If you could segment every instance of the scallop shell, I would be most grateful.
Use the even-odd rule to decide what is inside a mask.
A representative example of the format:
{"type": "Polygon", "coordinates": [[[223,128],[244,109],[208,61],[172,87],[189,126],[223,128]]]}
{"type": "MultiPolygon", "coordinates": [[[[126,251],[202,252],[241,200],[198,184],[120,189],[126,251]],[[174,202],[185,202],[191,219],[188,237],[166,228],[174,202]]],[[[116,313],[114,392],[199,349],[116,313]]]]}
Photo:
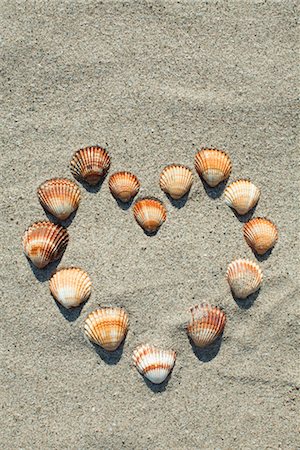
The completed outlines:
{"type": "Polygon", "coordinates": [[[253,183],[248,180],[241,179],[232,183],[226,188],[224,193],[225,199],[225,203],[232,208],[236,210],[238,214],[243,215],[250,211],[257,203],[259,199],[260,195],[260,191],[253,183]]]}
{"type": "Polygon", "coordinates": [[[156,232],[166,219],[166,210],[163,204],[158,200],[149,198],[145,198],[137,201],[134,206],[134,216],[139,225],[147,232],[152,233],[156,232]]]}
{"type": "Polygon", "coordinates": [[[172,370],[174,366],[176,358],[176,352],[172,350],[166,350],[160,349],[148,344],[137,347],[133,353],[133,358],[134,364],[140,373],[153,383],[158,384],[162,383],[167,377],[172,370]]]}
{"type": "Polygon", "coordinates": [[[110,166],[110,158],[107,151],[103,148],[96,146],[81,149],[75,152],[72,159],[70,163],[71,168],[71,172],[76,179],[82,180],[86,182],[91,185],[95,185],[104,177],[110,166]]]}
{"type": "Polygon", "coordinates": [[[49,282],[50,291],[55,299],[67,309],[78,306],[89,298],[91,291],[91,280],[86,272],[78,268],[72,267],[68,268],[63,268],[56,271],[52,276],[49,282]]]}
{"type": "Polygon", "coordinates": [[[109,183],[109,187],[111,192],[114,197],[124,202],[129,202],[138,192],[140,187],[140,183],[137,177],[133,173],[122,171],[124,172],[117,172],[110,176],[109,183]]]}
{"type": "Polygon", "coordinates": [[[160,186],[163,191],[170,195],[173,199],[177,200],[184,196],[190,189],[192,185],[193,181],[193,177],[192,172],[189,168],[182,165],[177,165],[173,164],[165,167],[160,176],[160,186]]]}
{"type": "Polygon", "coordinates": [[[37,222],[31,225],[25,232],[23,236],[23,247],[25,255],[31,260],[34,265],[40,269],[43,268],[50,263],[58,259],[63,255],[69,240],[69,236],[66,229],[49,221],[45,221],[41,222],[37,222]]]}
{"type": "Polygon", "coordinates": [[[278,239],[278,232],[277,228],[275,224],[269,220],[265,218],[252,218],[249,222],[244,224],[243,231],[244,237],[247,243],[257,254],[262,255],[270,249],[275,245],[278,239]]]}
{"type": "Polygon", "coordinates": [[[45,209],[60,220],[65,220],[78,208],[80,200],[80,191],[77,185],[73,182],[67,179],[54,178],[44,182],[38,189],[37,193],[40,202],[45,209]]]}
{"type": "Polygon", "coordinates": [[[195,167],[198,173],[206,182],[209,186],[214,187],[229,177],[232,169],[232,164],[230,159],[228,155],[223,151],[215,149],[201,149],[195,156],[195,167]]]}
{"type": "Polygon", "coordinates": [[[113,351],[117,349],[125,338],[128,328],[129,321],[127,313],[123,308],[115,307],[107,307],[105,308],[98,309],[89,314],[85,321],[85,333],[91,341],[109,351],[113,351]]]}
{"type": "Polygon", "coordinates": [[[242,299],[244,299],[259,289],[261,285],[263,277],[262,272],[260,268],[256,263],[246,259],[239,259],[230,263],[227,270],[226,277],[230,287],[235,297],[242,299]]]}
{"type": "Polygon", "coordinates": [[[191,308],[192,317],[187,327],[187,332],[190,338],[191,338],[195,345],[202,348],[207,346],[214,342],[217,337],[222,333],[226,322],[226,316],[224,312],[218,307],[214,307],[208,304],[200,304],[202,305],[197,305],[191,308]]]}

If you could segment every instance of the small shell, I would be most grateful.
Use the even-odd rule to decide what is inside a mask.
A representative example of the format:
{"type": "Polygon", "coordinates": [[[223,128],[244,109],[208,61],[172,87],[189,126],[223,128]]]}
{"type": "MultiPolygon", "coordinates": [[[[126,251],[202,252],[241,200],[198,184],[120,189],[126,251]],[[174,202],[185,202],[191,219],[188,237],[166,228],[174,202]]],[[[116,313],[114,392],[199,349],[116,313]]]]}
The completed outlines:
{"type": "Polygon", "coordinates": [[[244,224],[243,231],[244,237],[247,243],[257,254],[262,255],[270,249],[275,245],[278,239],[278,232],[277,228],[275,224],[269,220],[265,218],[254,218],[248,222],[244,224]]]}
{"type": "Polygon", "coordinates": [[[91,280],[86,272],[78,268],[72,267],[68,268],[63,268],[56,271],[52,276],[49,282],[50,291],[55,299],[67,309],[78,306],[89,298],[91,291],[91,280]]]}
{"type": "Polygon", "coordinates": [[[126,312],[123,308],[115,307],[107,307],[105,308],[98,309],[89,314],[85,321],[85,333],[91,341],[108,351],[112,351],[116,350],[124,339],[127,333],[129,320],[126,312]]]}
{"type": "Polygon", "coordinates": [[[260,190],[252,183],[248,180],[241,179],[232,183],[226,188],[224,193],[225,199],[225,203],[232,208],[236,210],[238,214],[243,215],[250,211],[254,207],[258,201],[260,196],[260,190]]]}
{"type": "Polygon", "coordinates": [[[195,156],[195,167],[198,173],[206,182],[209,186],[214,187],[229,177],[232,169],[232,164],[230,159],[228,155],[223,151],[215,149],[201,149],[195,156]]]}
{"type": "Polygon", "coordinates": [[[38,189],[37,193],[41,205],[54,216],[61,220],[65,220],[78,208],[80,200],[80,191],[77,185],[73,182],[67,179],[54,178],[44,182],[38,189]]]}
{"type": "Polygon", "coordinates": [[[182,165],[177,165],[173,164],[165,167],[160,176],[160,186],[163,191],[170,195],[173,199],[177,200],[184,196],[190,189],[192,185],[193,181],[193,177],[192,172],[189,168],[182,165]]]}
{"type": "Polygon", "coordinates": [[[147,232],[152,233],[156,232],[158,229],[166,219],[166,210],[163,204],[158,200],[149,198],[145,198],[137,201],[134,206],[134,216],[139,225],[147,232]]]}
{"type": "Polygon", "coordinates": [[[230,263],[227,270],[226,277],[230,287],[235,297],[242,299],[244,299],[259,289],[261,285],[263,277],[262,272],[260,268],[256,263],[249,260],[243,259],[239,259],[230,263]]]}
{"type": "Polygon", "coordinates": [[[208,304],[200,304],[202,305],[197,305],[191,308],[192,317],[187,327],[187,332],[190,338],[191,338],[195,345],[202,348],[207,346],[214,342],[217,337],[222,333],[226,322],[226,315],[221,309],[217,307],[213,307],[208,304]]]}
{"type": "Polygon", "coordinates": [[[45,267],[45,266],[61,257],[65,250],[69,240],[69,236],[66,229],[49,221],[45,221],[41,222],[37,222],[31,225],[25,232],[23,236],[23,249],[26,256],[31,260],[34,265],[40,269],[45,267]]]}
{"type": "Polygon", "coordinates": [[[162,383],[167,377],[172,370],[174,366],[176,358],[176,352],[172,350],[165,350],[159,349],[151,345],[148,344],[137,347],[133,353],[133,358],[134,364],[140,373],[153,383],[158,384],[162,383]]]}
{"type": "Polygon", "coordinates": [[[95,185],[104,177],[110,166],[110,158],[107,151],[103,148],[96,146],[81,149],[75,152],[72,159],[70,163],[72,175],[77,179],[82,180],[86,182],[91,185],[95,185]]]}
{"type": "Polygon", "coordinates": [[[140,183],[137,177],[133,173],[122,171],[124,172],[117,172],[110,176],[109,183],[109,187],[111,192],[114,197],[124,202],[129,202],[138,192],[140,187],[140,183]]]}

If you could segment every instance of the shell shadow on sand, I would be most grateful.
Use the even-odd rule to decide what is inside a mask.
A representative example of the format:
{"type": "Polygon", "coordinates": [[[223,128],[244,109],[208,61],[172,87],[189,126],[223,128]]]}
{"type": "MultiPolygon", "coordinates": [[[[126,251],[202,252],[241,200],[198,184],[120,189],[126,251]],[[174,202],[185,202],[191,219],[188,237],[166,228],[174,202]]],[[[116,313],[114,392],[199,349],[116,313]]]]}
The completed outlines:
{"type": "MultiPolygon", "coordinates": [[[[117,365],[120,360],[122,356],[125,342],[125,338],[120,345],[115,351],[111,352],[104,350],[103,348],[96,344],[92,342],[95,351],[101,359],[104,362],[109,365],[117,365]]],[[[100,364],[100,362],[97,363],[100,364]]]]}
{"type": "Polygon", "coordinates": [[[62,305],[52,296],[56,304],[56,305],[60,312],[64,317],[64,318],[70,322],[74,322],[79,317],[84,306],[86,302],[81,303],[78,307],[74,308],[67,309],[62,305]]]}
{"type": "Polygon", "coordinates": [[[257,203],[249,212],[243,215],[238,214],[236,210],[232,208],[231,209],[236,217],[241,223],[245,223],[249,221],[252,217],[256,209],[257,205],[257,203]]]}
{"type": "Polygon", "coordinates": [[[171,197],[167,192],[166,195],[168,199],[172,205],[173,206],[178,209],[180,209],[184,207],[189,197],[189,195],[190,191],[180,198],[181,199],[176,200],[171,197]]]}
{"type": "Polygon", "coordinates": [[[202,348],[196,346],[193,341],[189,338],[190,343],[193,351],[197,358],[201,361],[205,363],[209,362],[215,358],[218,354],[219,353],[222,342],[223,331],[216,339],[213,343],[206,347],[202,348]]]}
{"type": "Polygon", "coordinates": [[[78,179],[75,180],[77,181],[82,185],[84,189],[90,193],[95,194],[99,192],[102,188],[103,184],[107,177],[107,174],[105,174],[99,181],[96,185],[91,185],[86,182],[83,180],[78,178],[78,179]]]}
{"type": "Polygon", "coordinates": [[[142,375],[143,378],[145,383],[150,390],[155,393],[160,393],[165,391],[171,377],[172,371],[171,371],[163,382],[159,384],[155,384],[153,383],[144,376],[142,375]]]}
{"type": "Polygon", "coordinates": [[[114,198],[120,209],[124,210],[125,211],[126,211],[131,207],[134,200],[134,198],[133,198],[127,202],[123,202],[115,197],[114,198]]]}
{"type": "Polygon", "coordinates": [[[245,299],[241,299],[234,296],[232,292],[232,296],[234,300],[239,307],[240,308],[245,310],[251,308],[258,296],[260,291],[260,287],[257,291],[250,295],[245,299]]]}
{"type": "Polygon", "coordinates": [[[56,216],[53,215],[45,209],[44,210],[47,217],[50,221],[58,225],[60,225],[66,228],[71,224],[76,216],[78,209],[78,207],[67,219],[63,221],[59,220],[56,216]]]}
{"type": "Polygon", "coordinates": [[[217,187],[212,187],[208,185],[202,177],[199,177],[203,185],[204,189],[209,197],[214,200],[220,198],[223,193],[225,189],[229,179],[228,178],[223,181],[216,186],[217,187]]]}
{"type": "Polygon", "coordinates": [[[49,264],[44,268],[42,269],[37,268],[28,257],[26,257],[30,266],[31,269],[37,280],[43,283],[44,282],[49,280],[54,272],[55,272],[61,260],[61,258],[49,264]]]}

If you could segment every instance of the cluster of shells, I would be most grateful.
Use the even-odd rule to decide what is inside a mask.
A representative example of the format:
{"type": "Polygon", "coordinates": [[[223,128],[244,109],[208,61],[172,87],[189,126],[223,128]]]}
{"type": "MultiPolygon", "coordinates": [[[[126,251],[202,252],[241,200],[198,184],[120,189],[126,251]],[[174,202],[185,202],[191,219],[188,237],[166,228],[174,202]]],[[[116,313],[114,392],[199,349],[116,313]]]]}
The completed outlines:
{"type": "MultiPolygon", "coordinates": [[[[36,268],[42,269],[52,262],[61,258],[69,241],[69,237],[67,229],[50,221],[34,222],[23,234],[23,251],[36,268]]],[[[112,307],[98,308],[89,314],[85,321],[84,331],[89,340],[109,352],[114,352],[125,339],[129,325],[128,315],[124,308],[112,307]]],[[[87,300],[91,293],[92,285],[89,275],[82,269],[76,267],[60,268],[53,273],[49,282],[50,291],[56,301],[66,308],[75,308],[87,300]]],[[[43,207],[60,221],[64,221],[78,208],[80,201],[80,190],[76,183],[68,179],[54,178],[44,182],[37,190],[39,201],[43,207]]],[[[202,348],[211,345],[223,332],[226,321],[226,313],[218,307],[207,304],[201,304],[190,308],[191,317],[186,327],[187,335],[196,346],[202,348]]],[[[139,372],[153,383],[158,384],[163,382],[173,369],[176,358],[176,352],[168,349],[161,349],[147,343],[136,348],[133,354],[133,362],[139,372]]],[[[110,166],[110,156],[106,150],[97,146],[80,149],[73,155],[70,165],[71,173],[77,180],[94,186],[105,178],[110,166]]],[[[238,259],[229,264],[226,274],[226,278],[233,294],[236,298],[245,299],[259,289],[263,279],[262,271],[256,262],[245,259],[238,259]]],[[[231,160],[225,152],[217,149],[201,149],[195,156],[195,168],[200,177],[211,187],[215,187],[230,176],[232,168],[231,160]]],[[[244,224],[243,231],[245,240],[256,254],[261,255],[270,250],[279,238],[276,225],[267,218],[257,217],[244,224]]],[[[225,203],[240,215],[246,215],[257,203],[260,196],[260,189],[247,179],[239,179],[228,186],[224,192],[225,203]]],[[[137,222],[146,233],[155,234],[167,218],[167,211],[162,201],[149,197],[137,200],[133,207],[133,213],[137,222]]],[[[164,168],[160,176],[160,188],[176,201],[189,192],[193,182],[193,174],[190,168],[176,163],[164,168]]],[[[140,190],[140,182],[135,174],[125,171],[112,174],[109,179],[109,188],[113,196],[121,202],[131,202],[140,190]]]]}

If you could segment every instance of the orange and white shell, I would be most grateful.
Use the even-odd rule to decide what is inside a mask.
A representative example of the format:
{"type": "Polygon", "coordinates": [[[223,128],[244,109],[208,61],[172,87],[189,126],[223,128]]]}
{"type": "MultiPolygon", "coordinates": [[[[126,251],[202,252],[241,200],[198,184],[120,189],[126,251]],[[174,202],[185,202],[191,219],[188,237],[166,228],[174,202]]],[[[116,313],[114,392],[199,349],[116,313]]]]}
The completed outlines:
{"type": "Polygon", "coordinates": [[[153,383],[158,384],[162,383],[167,377],[172,370],[174,366],[176,358],[176,352],[172,350],[164,350],[148,344],[142,345],[136,348],[133,353],[133,360],[134,364],[140,373],[153,383]]]}
{"type": "Polygon", "coordinates": [[[265,218],[253,218],[248,222],[244,224],[243,231],[244,237],[247,243],[257,254],[262,255],[273,247],[276,243],[278,239],[278,232],[277,228],[275,224],[269,220],[265,218]]]}
{"type": "Polygon", "coordinates": [[[109,179],[109,187],[111,192],[114,197],[124,202],[129,202],[138,192],[140,187],[140,183],[137,177],[133,174],[129,172],[124,171],[122,172],[118,172],[111,175],[109,179]]]}
{"type": "Polygon", "coordinates": [[[234,296],[241,299],[245,299],[250,295],[258,290],[262,284],[263,276],[262,272],[260,268],[256,263],[246,259],[239,259],[230,263],[227,270],[226,277],[230,287],[234,296]]]}
{"type": "Polygon", "coordinates": [[[71,267],[69,268],[63,268],[56,271],[52,276],[49,282],[50,291],[55,299],[67,309],[79,306],[79,305],[87,300],[91,293],[91,280],[86,272],[78,268],[71,267]]]}
{"type": "Polygon", "coordinates": [[[165,167],[160,176],[160,186],[163,191],[168,194],[174,199],[177,200],[184,196],[190,189],[192,185],[193,181],[193,177],[192,172],[189,168],[182,165],[177,165],[173,164],[165,167]]]}
{"type": "Polygon", "coordinates": [[[106,307],[104,308],[98,309],[89,314],[85,321],[84,329],[86,334],[91,341],[108,351],[113,351],[117,349],[124,339],[127,333],[129,322],[128,316],[126,312],[123,308],[115,307],[106,307]]]}
{"type": "Polygon", "coordinates": [[[98,146],[94,146],[92,147],[87,147],[79,150],[75,152],[72,159],[70,163],[71,172],[76,179],[82,180],[86,182],[91,185],[95,185],[104,177],[108,170],[110,166],[110,158],[108,152],[104,149],[98,146]]]}
{"type": "Polygon", "coordinates": [[[37,222],[31,225],[25,232],[23,236],[23,249],[26,256],[31,260],[34,265],[40,269],[44,268],[45,266],[54,261],[59,259],[63,254],[69,241],[68,231],[64,228],[49,221],[44,221],[42,222],[37,222]]]}
{"type": "Polygon", "coordinates": [[[223,151],[215,149],[201,149],[195,156],[195,167],[198,173],[206,182],[209,186],[214,187],[229,177],[232,169],[232,164],[230,159],[228,155],[223,151]]]}
{"type": "Polygon", "coordinates": [[[54,178],[49,180],[48,180],[41,184],[37,191],[38,197],[41,204],[45,209],[60,220],[65,220],[78,208],[80,201],[80,191],[78,186],[74,182],[67,179],[54,178]]]}
{"type": "Polygon", "coordinates": [[[260,195],[260,191],[253,183],[248,180],[241,179],[232,183],[226,188],[224,193],[225,199],[225,203],[230,207],[236,210],[238,214],[243,215],[249,212],[257,203],[259,199],[260,195]]]}
{"type": "Polygon", "coordinates": [[[134,206],[133,213],[134,211],[134,216],[139,225],[147,232],[151,233],[155,233],[158,229],[163,223],[166,219],[166,209],[162,203],[158,200],[149,198],[145,198],[137,201],[134,206]]]}
{"type": "Polygon", "coordinates": [[[224,312],[218,307],[214,307],[208,304],[200,304],[202,305],[197,305],[191,308],[192,317],[190,321],[187,326],[187,332],[189,336],[196,346],[203,348],[213,343],[218,336],[223,332],[226,321],[226,316],[224,312]]]}

